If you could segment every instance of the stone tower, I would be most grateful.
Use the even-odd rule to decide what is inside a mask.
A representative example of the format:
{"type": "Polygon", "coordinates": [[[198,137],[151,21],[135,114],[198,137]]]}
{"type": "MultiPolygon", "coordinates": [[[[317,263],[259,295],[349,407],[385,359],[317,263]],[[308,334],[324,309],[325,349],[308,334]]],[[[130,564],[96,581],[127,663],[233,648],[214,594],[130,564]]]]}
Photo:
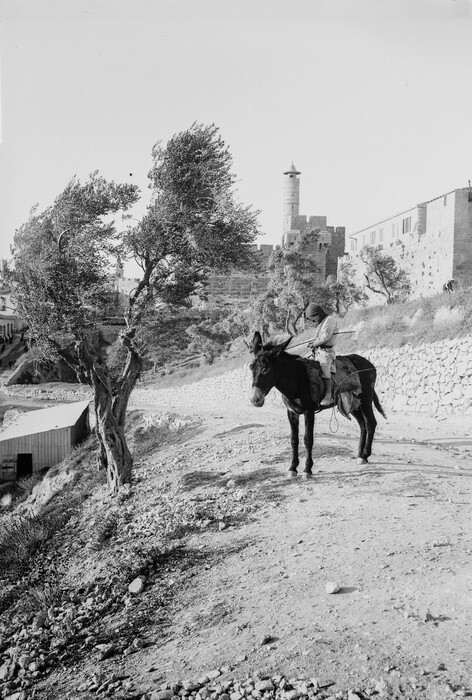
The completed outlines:
{"type": "Polygon", "coordinates": [[[116,279],[124,280],[124,267],[121,259],[119,255],[117,257],[115,272],[115,275],[116,279]]]}
{"type": "Polygon", "coordinates": [[[292,229],[292,217],[298,217],[299,213],[300,191],[300,181],[298,177],[301,173],[295,167],[293,163],[288,171],[284,172],[283,211],[283,232],[292,229]]]}
{"type": "Polygon", "coordinates": [[[327,226],[327,216],[300,215],[300,180],[298,176],[302,173],[292,163],[291,168],[284,172],[283,211],[283,228],[282,247],[285,248],[297,243],[302,235],[307,234],[313,235],[312,251],[318,260],[319,272],[316,276],[316,283],[322,285],[328,275],[336,275],[337,269],[337,259],[344,254],[345,238],[345,227],[327,226]]]}

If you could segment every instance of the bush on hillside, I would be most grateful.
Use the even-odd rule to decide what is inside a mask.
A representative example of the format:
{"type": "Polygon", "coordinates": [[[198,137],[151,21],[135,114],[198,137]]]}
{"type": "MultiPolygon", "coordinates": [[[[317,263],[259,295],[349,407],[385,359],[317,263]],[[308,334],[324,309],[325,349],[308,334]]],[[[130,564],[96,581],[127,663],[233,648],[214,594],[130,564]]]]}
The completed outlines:
{"type": "MultiPolygon", "coordinates": [[[[149,312],[139,333],[139,339],[146,347],[146,361],[143,370],[163,376],[174,373],[184,367],[188,369],[191,362],[195,368],[203,364],[212,364],[226,352],[234,340],[247,334],[252,327],[250,302],[246,300],[217,298],[204,308],[198,309],[175,309],[170,306],[149,312]]],[[[108,350],[108,361],[114,366],[118,366],[126,360],[118,340],[108,350]]]]}
{"type": "Polygon", "coordinates": [[[463,320],[465,316],[464,309],[461,307],[456,307],[442,306],[437,309],[435,314],[433,322],[435,326],[447,326],[456,325],[460,324],[463,320]]]}
{"type": "Polygon", "coordinates": [[[444,293],[431,297],[414,300],[404,303],[354,309],[350,309],[340,324],[340,330],[355,329],[356,333],[352,335],[340,336],[337,347],[339,353],[374,347],[399,347],[405,344],[418,345],[424,343],[430,343],[450,338],[460,337],[472,333],[472,297],[470,288],[451,293],[444,293]]]}
{"type": "Polygon", "coordinates": [[[19,576],[25,573],[32,556],[49,537],[51,530],[51,523],[33,516],[21,516],[10,517],[9,522],[4,525],[0,540],[0,569],[8,580],[14,580],[19,576]]]}
{"type": "Polygon", "coordinates": [[[25,482],[25,486],[33,486],[33,492],[27,508],[18,507],[19,499],[14,502],[15,507],[0,516],[0,611],[5,610],[26,594],[29,589],[26,579],[36,566],[36,555],[45,553],[50,542],[62,532],[74,513],[81,509],[85,499],[92,489],[103,477],[96,471],[94,453],[96,446],[96,438],[90,436],[82,445],[78,446],[64,462],[50,469],[45,478],[34,484],[25,482]],[[61,474],[69,472],[72,478],[65,480],[60,480],[61,474]],[[56,489],[51,482],[56,478],[59,484],[56,489]],[[42,492],[36,493],[39,488],[42,492]]]}
{"type": "Polygon", "coordinates": [[[37,384],[51,382],[59,382],[78,383],[77,376],[63,360],[51,361],[44,360],[40,362],[36,359],[27,357],[13,374],[7,383],[7,386],[18,384],[25,385],[37,384]]]}

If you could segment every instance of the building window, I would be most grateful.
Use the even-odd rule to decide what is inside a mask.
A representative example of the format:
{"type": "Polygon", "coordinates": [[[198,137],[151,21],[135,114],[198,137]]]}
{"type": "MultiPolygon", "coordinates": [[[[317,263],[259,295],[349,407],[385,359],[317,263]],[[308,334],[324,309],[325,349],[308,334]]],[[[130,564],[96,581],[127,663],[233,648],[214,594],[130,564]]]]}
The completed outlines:
{"type": "Polygon", "coordinates": [[[383,228],[380,228],[379,231],[379,243],[383,242],[383,228]]]}
{"type": "Polygon", "coordinates": [[[447,204],[447,195],[444,195],[443,201],[443,205],[446,206],[447,204]]]}
{"type": "Polygon", "coordinates": [[[374,230],[375,231],[371,231],[370,235],[370,239],[371,245],[375,245],[376,241],[376,231],[374,230]]]}
{"type": "Polygon", "coordinates": [[[407,217],[402,220],[402,233],[405,234],[410,232],[411,230],[411,217],[407,217]]]}

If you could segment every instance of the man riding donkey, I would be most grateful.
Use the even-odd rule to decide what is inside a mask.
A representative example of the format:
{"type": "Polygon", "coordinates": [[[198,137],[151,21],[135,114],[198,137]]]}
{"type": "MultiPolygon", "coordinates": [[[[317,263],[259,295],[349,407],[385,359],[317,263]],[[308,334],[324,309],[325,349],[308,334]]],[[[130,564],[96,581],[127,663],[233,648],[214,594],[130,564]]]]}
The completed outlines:
{"type": "Polygon", "coordinates": [[[336,355],[334,350],[334,346],[336,342],[338,329],[336,318],[332,315],[328,315],[321,306],[311,302],[306,309],[305,314],[306,321],[316,324],[316,333],[314,339],[309,344],[314,358],[319,362],[324,386],[324,396],[319,405],[326,407],[332,405],[332,376],[336,371],[336,355]]]}

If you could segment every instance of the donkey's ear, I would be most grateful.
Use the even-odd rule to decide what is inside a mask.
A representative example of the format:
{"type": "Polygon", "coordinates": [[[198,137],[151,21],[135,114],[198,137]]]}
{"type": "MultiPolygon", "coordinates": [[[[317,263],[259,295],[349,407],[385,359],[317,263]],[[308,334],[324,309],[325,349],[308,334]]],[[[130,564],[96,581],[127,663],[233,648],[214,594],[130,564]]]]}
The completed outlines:
{"type": "Polygon", "coordinates": [[[292,340],[293,338],[293,336],[290,336],[287,341],[285,341],[282,345],[281,352],[285,350],[292,340]]]}
{"type": "Polygon", "coordinates": [[[271,357],[277,357],[284,351],[291,341],[293,337],[294,336],[290,336],[289,339],[280,344],[277,345],[271,349],[270,353],[269,353],[271,357]]]}
{"type": "Polygon", "coordinates": [[[254,334],[252,341],[250,345],[250,349],[253,353],[255,355],[259,353],[262,349],[263,344],[262,343],[262,339],[261,335],[257,330],[254,334]]]}

